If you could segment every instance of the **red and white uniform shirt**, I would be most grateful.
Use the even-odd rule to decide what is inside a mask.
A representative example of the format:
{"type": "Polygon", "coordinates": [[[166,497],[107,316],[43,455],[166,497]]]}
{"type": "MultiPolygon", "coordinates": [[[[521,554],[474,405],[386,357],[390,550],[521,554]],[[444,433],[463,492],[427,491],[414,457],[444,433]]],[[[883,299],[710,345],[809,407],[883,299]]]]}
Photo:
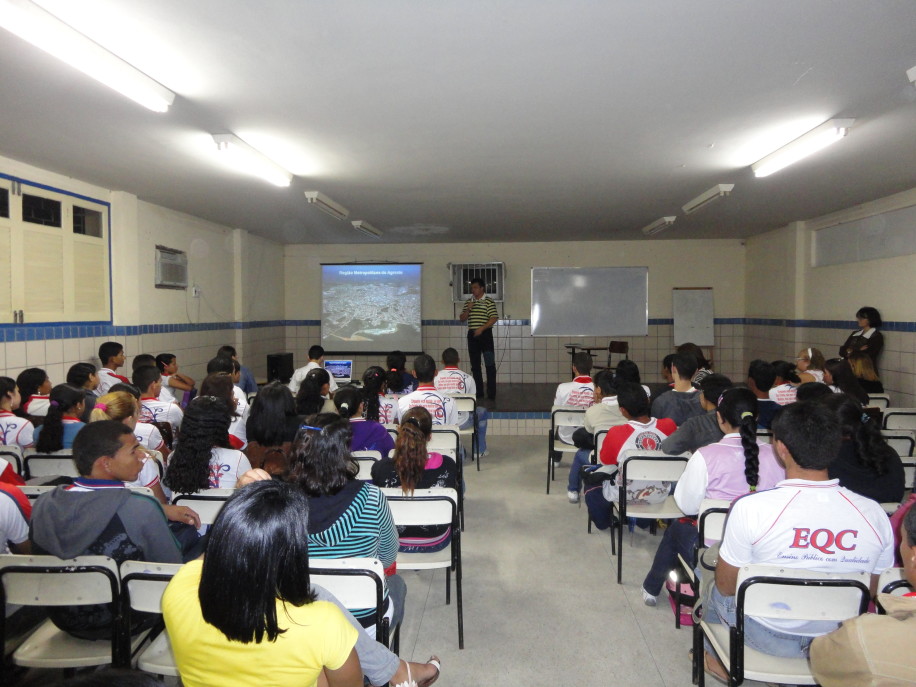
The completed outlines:
{"type": "Polygon", "coordinates": [[[179,429],[183,416],[183,412],[177,404],[169,402],[163,402],[155,398],[141,397],[140,422],[148,423],[157,422],[167,422],[172,426],[173,432],[179,429]]]}
{"type": "Polygon", "coordinates": [[[768,392],[770,400],[775,402],[780,405],[786,405],[796,402],[797,388],[789,383],[785,383],[771,388],[768,392]]]}
{"type": "Polygon", "coordinates": [[[34,445],[34,440],[33,436],[34,428],[32,422],[27,419],[17,416],[10,411],[0,410],[0,444],[11,446],[16,445],[22,448],[28,448],[34,445]]]}
{"type": "Polygon", "coordinates": [[[27,497],[17,487],[7,484],[0,484],[0,553],[9,553],[8,543],[21,544],[28,539],[29,521],[31,514],[32,507],[27,497]]]}
{"type": "MultiPolygon", "coordinates": [[[[594,384],[591,377],[583,375],[575,378],[571,381],[559,384],[557,388],[553,405],[555,409],[559,406],[587,408],[594,404],[594,384]]],[[[558,430],[558,435],[561,441],[568,444],[573,444],[572,436],[576,428],[572,427],[561,426],[558,430]]]]}
{"type": "Polygon", "coordinates": [[[642,423],[635,420],[629,420],[626,424],[613,427],[609,429],[601,448],[599,457],[601,462],[606,465],[617,465],[620,452],[628,450],[641,450],[652,451],[661,450],[661,442],[678,428],[670,418],[650,418],[649,423],[642,423]]]}
{"type": "Polygon", "coordinates": [[[29,399],[22,407],[22,411],[29,415],[36,417],[46,417],[50,406],[50,401],[49,396],[45,395],[34,394],[29,399]]]}
{"type": "Polygon", "coordinates": [[[378,422],[382,424],[397,424],[400,417],[398,403],[398,397],[379,394],[379,415],[378,422]]]}
{"type": "MultiPolygon", "coordinates": [[[[475,382],[473,376],[463,371],[456,367],[446,367],[435,376],[434,385],[437,390],[446,394],[464,394],[476,396],[477,391],[475,382]]],[[[465,425],[468,421],[470,413],[466,411],[456,411],[456,423],[460,426],[465,425]]]]}
{"type": "MultiPolygon", "coordinates": [[[[775,488],[746,495],[735,501],[731,509],[719,556],[734,567],[758,563],[830,573],[861,572],[879,574],[894,564],[894,537],[887,515],[877,503],[840,486],[838,480],[818,481],[788,479],[778,483],[775,488]]],[[[818,621],[779,621],[759,619],[760,623],[775,630],[799,635],[816,636],[836,629],[837,623],[818,621]]]]}
{"type": "Polygon", "coordinates": [[[99,383],[94,393],[99,397],[107,393],[111,386],[120,383],[131,383],[127,377],[117,374],[113,370],[106,368],[101,368],[98,372],[99,383]]]}
{"type": "Polygon", "coordinates": [[[456,425],[457,422],[454,399],[447,395],[438,392],[433,384],[420,384],[416,390],[398,399],[398,409],[400,418],[411,408],[421,406],[429,411],[434,425],[456,425]]]}
{"type": "Polygon", "coordinates": [[[217,447],[212,449],[209,465],[209,488],[235,488],[238,477],[250,470],[251,466],[246,456],[239,450],[217,447]]]}

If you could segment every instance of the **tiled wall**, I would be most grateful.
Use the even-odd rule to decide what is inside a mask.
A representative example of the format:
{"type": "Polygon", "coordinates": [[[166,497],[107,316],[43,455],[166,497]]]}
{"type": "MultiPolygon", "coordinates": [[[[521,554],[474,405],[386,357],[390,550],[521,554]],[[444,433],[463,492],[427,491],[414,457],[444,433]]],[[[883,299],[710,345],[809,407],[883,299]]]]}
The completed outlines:
{"type": "MultiPolygon", "coordinates": [[[[499,323],[494,330],[496,338],[496,357],[500,383],[558,383],[567,379],[570,371],[570,356],[563,344],[575,342],[582,346],[605,347],[609,340],[605,337],[531,337],[528,320],[507,320],[499,323]]],[[[638,364],[644,381],[660,381],[661,360],[674,349],[671,320],[650,320],[649,333],[644,337],[614,337],[630,343],[629,358],[638,364]]],[[[746,363],[744,353],[744,324],[722,323],[715,326],[716,347],[712,350],[715,370],[741,381],[746,375],[746,363]]],[[[464,359],[467,355],[465,326],[460,321],[424,321],[423,330],[423,349],[438,360],[446,347],[454,347],[464,359]]],[[[306,321],[286,327],[286,350],[293,352],[296,367],[306,364],[308,347],[320,341],[320,324],[316,321],[306,321]]],[[[354,367],[359,374],[370,365],[384,365],[384,358],[379,356],[353,355],[354,367]]],[[[595,364],[604,366],[608,360],[605,353],[595,351],[595,364]]],[[[463,359],[462,366],[469,369],[469,361],[463,359]]],[[[614,365],[620,357],[615,355],[613,359],[614,365]]]]}

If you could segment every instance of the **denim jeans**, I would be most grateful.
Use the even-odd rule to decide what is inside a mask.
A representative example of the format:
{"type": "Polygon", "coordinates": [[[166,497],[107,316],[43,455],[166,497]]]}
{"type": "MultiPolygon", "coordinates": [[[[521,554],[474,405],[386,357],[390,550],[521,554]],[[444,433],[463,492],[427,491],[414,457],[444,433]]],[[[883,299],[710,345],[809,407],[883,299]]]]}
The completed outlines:
{"type": "Polygon", "coordinates": [[[578,492],[580,487],[580,471],[582,466],[590,464],[590,458],[592,451],[589,449],[579,449],[575,454],[569,471],[568,490],[578,492]]]}
{"type": "MultiPolygon", "coordinates": [[[[488,412],[486,408],[482,406],[478,406],[476,410],[478,429],[478,449],[481,454],[487,450],[486,435],[488,424],[488,412]]],[[[465,422],[459,425],[460,429],[466,429],[473,426],[473,419],[469,416],[465,422]]]]}
{"type": "Polygon", "coordinates": [[[680,553],[686,561],[690,561],[698,536],[697,526],[692,523],[674,519],[667,527],[657,549],[653,563],[643,583],[643,590],[654,596],[658,596],[668,577],[669,573],[677,567],[677,557],[680,553]]]}
{"type": "MultiPolygon", "coordinates": [[[[745,615],[744,630],[744,640],[745,646],[770,655],[788,658],[806,658],[813,638],[808,636],[794,635],[773,630],[746,616],[745,615]]],[[[713,583],[710,596],[704,605],[704,617],[708,623],[725,624],[731,627],[735,627],[736,596],[724,596],[713,583]]],[[[706,651],[713,652],[707,640],[705,644],[706,651]]]]}

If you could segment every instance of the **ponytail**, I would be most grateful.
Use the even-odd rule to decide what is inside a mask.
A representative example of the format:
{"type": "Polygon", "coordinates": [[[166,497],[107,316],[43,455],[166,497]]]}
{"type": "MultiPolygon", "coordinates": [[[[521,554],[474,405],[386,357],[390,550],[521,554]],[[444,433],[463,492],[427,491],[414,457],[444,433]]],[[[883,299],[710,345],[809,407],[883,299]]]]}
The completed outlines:
{"type": "Polygon", "coordinates": [[[36,452],[41,453],[52,453],[63,449],[63,415],[74,408],[85,399],[84,390],[69,384],[60,384],[52,389],[49,396],[49,406],[46,418],[41,428],[36,445],[36,452]]]}
{"type": "Polygon", "coordinates": [[[742,388],[732,388],[724,392],[718,405],[717,409],[724,422],[738,428],[745,457],[745,477],[751,492],[755,491],[759,480],[759,447],[756,440],[758,405],[757,397],[748,389],[742,388]]]}
{"type": "Polygon", "coordinates": [[[373,366],[367,369],[363,375],[362,380],[365,393],[365,419],[378,422],[380,413],[380,409],[379,396],[382,392],[385,380],[385,372],[381,367],[373,366]]]}
{"type": "Polygon", "coordinates": [[[427,460],[427,446],[432,426],[431,416],[425,408],[415,407],[407,411],[401,421],[395,445],[395,452],[394,461],[403,492],[408,495],[412,495],[423,474],[427,460]]]}

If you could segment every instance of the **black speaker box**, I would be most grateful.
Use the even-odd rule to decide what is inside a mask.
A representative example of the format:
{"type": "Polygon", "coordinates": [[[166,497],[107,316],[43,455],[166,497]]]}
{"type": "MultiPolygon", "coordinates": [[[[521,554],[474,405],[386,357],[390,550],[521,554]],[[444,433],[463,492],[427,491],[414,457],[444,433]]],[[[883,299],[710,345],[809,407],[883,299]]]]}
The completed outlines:
{"type": "Polygon", "coordinates": [[[268,381],[272,381],[279,380],[285,384],[288,384],[292,377],[294,370],[293,353],[288,352],[282,353],[267,354],[267,373],[268,381]]]}

